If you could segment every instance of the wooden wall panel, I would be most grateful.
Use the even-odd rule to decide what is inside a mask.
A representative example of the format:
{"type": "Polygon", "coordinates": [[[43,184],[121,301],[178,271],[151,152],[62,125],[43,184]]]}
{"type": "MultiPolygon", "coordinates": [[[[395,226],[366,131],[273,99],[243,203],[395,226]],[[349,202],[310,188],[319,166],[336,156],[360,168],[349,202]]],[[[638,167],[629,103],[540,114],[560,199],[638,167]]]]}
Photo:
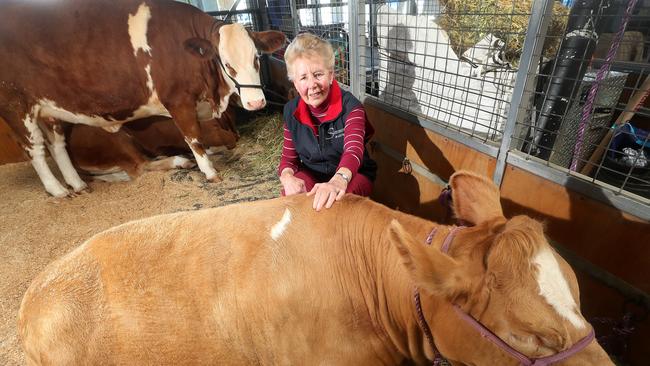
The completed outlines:
{"type": "Polygon", "coordinates": [[[497,162],[491,157],[471,149],[462,144],[436,134],[422,127],[407,122],[372,105],[366,105],[367,116],[375,128],[375,135],[374,140],[389,147],[398,153],[407,157],[412,161],[426,168],[446,181],[453,172],[460,169],[465,169],[492,176],[497,162]]]}
{"type": "Polygon", "coordinates": [[[378,172],[372,196],[373,199],[395,209],[429,219],[433,221],[440,222],[444,220],[447,210],[436,201],[443,187],[434,183],[430,180],[414,172],[410,174],[397,173],[401,166],[401,162],[396,161],[393,157],[387,155],[380,150],[376,150],[372,155],[378,165],[378,172]]]}
{"type": "Polygon", "coordinates": [[[4,164],[24,161],[28,160],[26,156],[24,151],[17,144],[12,137],[12,133],[9,127],[4,120],[0,118],[0,165],[4,164]]]}

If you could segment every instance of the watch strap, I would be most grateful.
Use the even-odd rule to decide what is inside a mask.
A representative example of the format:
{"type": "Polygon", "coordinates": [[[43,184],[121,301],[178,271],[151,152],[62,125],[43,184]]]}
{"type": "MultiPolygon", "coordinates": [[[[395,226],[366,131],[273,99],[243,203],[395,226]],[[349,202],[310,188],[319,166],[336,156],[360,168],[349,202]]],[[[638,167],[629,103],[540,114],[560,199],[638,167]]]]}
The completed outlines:
{"type": "Polygon", "coordinates": [[[347,175],[344,173],[340,172],[336,172],[336,174],[340,176],[348,183],[350,182],[351,178],[347,175]]]}

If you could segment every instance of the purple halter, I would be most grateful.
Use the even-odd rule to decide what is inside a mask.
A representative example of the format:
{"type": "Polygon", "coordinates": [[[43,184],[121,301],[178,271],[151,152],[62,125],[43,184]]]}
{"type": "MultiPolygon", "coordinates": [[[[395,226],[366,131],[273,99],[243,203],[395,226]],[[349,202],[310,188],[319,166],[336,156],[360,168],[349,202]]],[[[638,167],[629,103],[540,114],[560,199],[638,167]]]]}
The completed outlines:
{"type": "MultiPolygon", "coordinates": [[[[582,350],[594,340],[595,336],[593,327],[585,337],[567,349],[553,355],[535,359],[530,358],[513,348],[481,323],[470,315],[466,313],[457,305],[453,303],[453,308],[458,315],[480,333],[482,337],[487,339],[504,351],[519,360],[521,366],[547,366],[568,358],[582,350]]],[[[431,331],[422,312],[419,292],[416,287],[414,296],[415,298],[415,305],[418,315],[418,321],[435,355],[432,365],[436,366],[441,364],[441,355],[435,345],[431,331]]],[[[445,239],[440,251],[448,255],[448,251],[454,237],[464,226],[459,226],[452,229],[445,239]]],[[[435,227],[428,236],[425,244],[430,245],[436,232],[435,227]]]]}

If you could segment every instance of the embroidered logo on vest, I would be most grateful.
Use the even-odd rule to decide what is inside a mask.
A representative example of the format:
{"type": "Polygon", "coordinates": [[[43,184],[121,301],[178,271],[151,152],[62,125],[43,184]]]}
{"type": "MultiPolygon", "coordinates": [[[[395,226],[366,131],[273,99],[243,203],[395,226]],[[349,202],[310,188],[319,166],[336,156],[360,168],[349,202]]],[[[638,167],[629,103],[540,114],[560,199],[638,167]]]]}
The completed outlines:
{"type": "Polygon", "coordinates": [[[326,139],[334,139],[339,138],[344,136],[344,128],[336,130],[331,126],[330,126],[327,131],[327,135],[326,139]]]}

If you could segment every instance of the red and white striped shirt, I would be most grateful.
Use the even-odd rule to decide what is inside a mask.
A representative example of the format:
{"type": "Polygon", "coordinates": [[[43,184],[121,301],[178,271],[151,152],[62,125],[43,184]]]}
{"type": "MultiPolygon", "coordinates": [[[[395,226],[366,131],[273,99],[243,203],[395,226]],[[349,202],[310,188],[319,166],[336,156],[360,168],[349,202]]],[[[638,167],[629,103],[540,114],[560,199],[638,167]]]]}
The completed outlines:
{"type": "MultiPolygon", "coordinates": [[[[346,122],[345,123],[344,132],[343,151],[337,169],[344,167],[351,171],[352,175],[356,174],[361,164],[363,158],[366,129],[366,118],[365,111],[361,105],[349,112],[346,122]]],[[[284,124],[284,139],[282,151],[281,160],[278,170],[279,174],[287,167],[297,173],[300,161],[293,142],[291,133],[287,128],[286,121],[284,124]]],[[[330,104],[327,100],[324,104],[316,108],[310,106],[309,109],[313,117],[321,124],[326,115],[330,104]]],[[[316,128],[315,133],[316,137],[319,138],[318,133],[316,128]]]]}

